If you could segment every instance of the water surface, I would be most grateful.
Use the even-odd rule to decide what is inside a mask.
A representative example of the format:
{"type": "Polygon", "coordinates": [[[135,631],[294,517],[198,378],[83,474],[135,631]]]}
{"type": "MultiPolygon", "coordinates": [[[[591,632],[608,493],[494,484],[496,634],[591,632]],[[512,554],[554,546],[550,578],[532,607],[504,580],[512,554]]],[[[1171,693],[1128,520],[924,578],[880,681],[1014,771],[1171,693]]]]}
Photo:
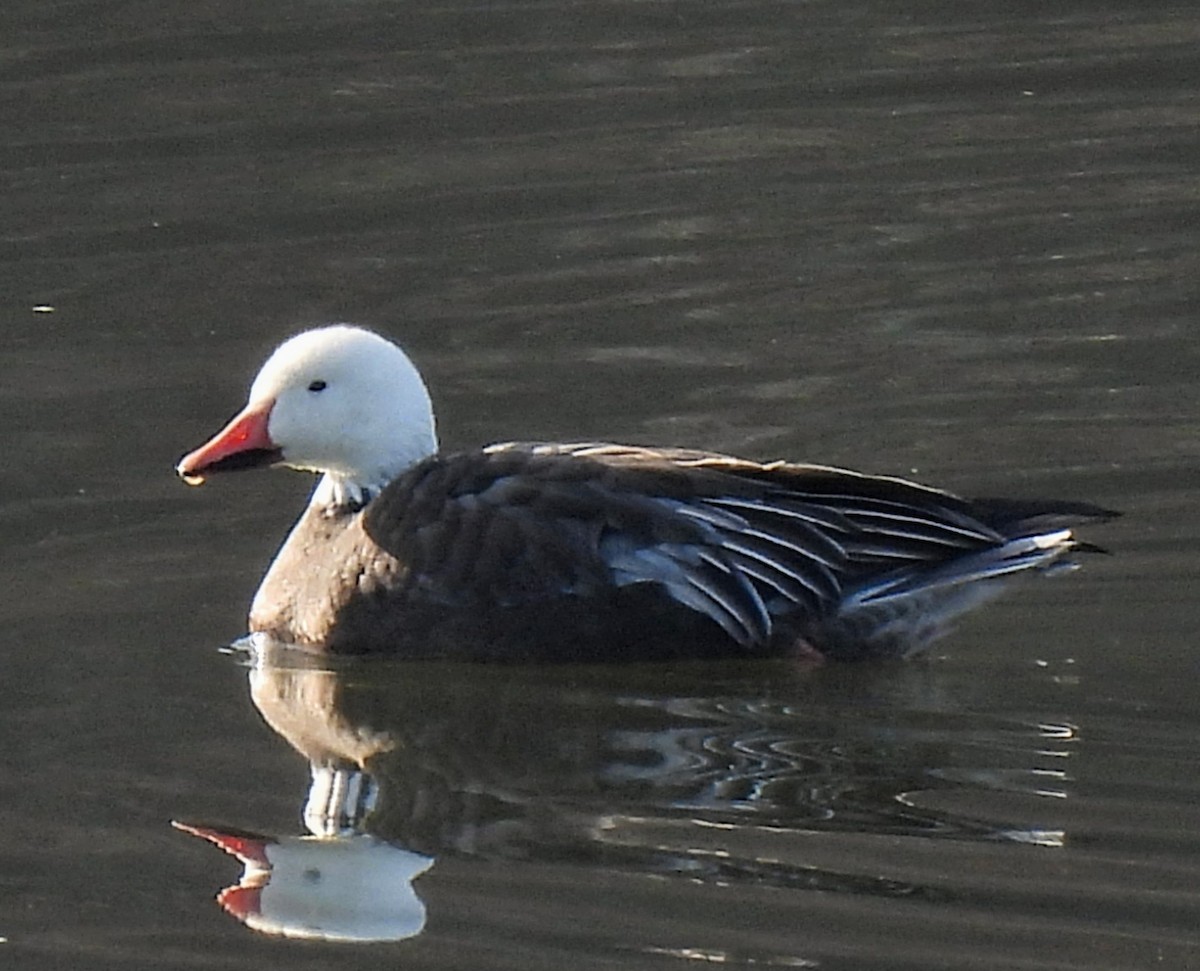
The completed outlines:
{"type": "Polygon", "coordinates": [[[0,470],[4,647],[0,944],[20,967],[577,967],[1068,968],[1187,967],[1200,961],[1195,689],[1195,470],[1200,458],[1196,331],[1199,15],[1167,3],[1016,4],[994,12],[969,3],[503,3],[51,4],[12,0],[0,12],[2,424],[8,460],[0,470]],[[799,458],[915,477],[968,493],[1089,498],[1127,514],[1089,537],[1114,551],[987,609],[919,664],[803,670],[773,665],[486,673],[445,664],[313,674],[344,719],[396,744],[364,757],[380,780],[375,836],[436,861],[412,883],[426,914],[420,935],[365,947],[289,941],[246,930],[211,900],[238,877],[237,861],[168,827],[174,818],[297,838],[310,778],[305,758],[263,723],[246,684],[253,671],[216,649],[243,633],[246,602],[310,484],[285,473],[239,477],[185,491],[169,468],[237,408],[262,356],[297,327],[351,319],[401,340],[430,380],[448,447],[517,438],[629,440],[799,458]]]}

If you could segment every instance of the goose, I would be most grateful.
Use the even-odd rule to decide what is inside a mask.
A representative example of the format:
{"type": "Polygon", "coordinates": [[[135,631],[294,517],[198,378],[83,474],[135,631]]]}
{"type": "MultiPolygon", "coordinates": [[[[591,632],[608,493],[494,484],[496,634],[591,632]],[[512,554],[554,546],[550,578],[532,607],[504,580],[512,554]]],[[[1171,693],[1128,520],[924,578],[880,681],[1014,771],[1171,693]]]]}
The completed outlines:
{"type": "Polygon", "coordinates": [[[775,656],[844,660],[908,657],[944,635],[959,615],[995,597],[1013,578],[1075,565],[1072,553],[1098,549],[1077,539],[1073,527],[1117,514],[1086,502],[966,498],[896,477],[783,461],[759,462],[706,451],[593,442],[508,442],[462,451],[440,452],[430,395],[415,365],[396,344],[367,329],[340,323],[305,331],[279,345],[252,382],[247,405],[213,438],[178,461],[177,473],[196,486],[217,473],[280,465],[320,474],[311,499],[268,569],[250,607],[249,631],[317,652],[496,661],[655,661],[686,658],[775,656]]]}

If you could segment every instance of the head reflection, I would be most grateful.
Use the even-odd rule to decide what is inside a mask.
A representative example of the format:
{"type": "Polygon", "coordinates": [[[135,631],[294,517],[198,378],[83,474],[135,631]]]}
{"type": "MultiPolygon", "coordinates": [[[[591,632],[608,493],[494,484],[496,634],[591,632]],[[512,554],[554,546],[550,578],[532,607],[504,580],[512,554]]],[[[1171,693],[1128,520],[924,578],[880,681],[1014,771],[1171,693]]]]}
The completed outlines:
{"type": "Polygon", "coordinates": [[[329,941],[364,942],[407,939],[422,932],[427,914],[412,881],[434,864],[431,858],[395,847],[367,835],[273,837],[176,822],[181,831],[204,838],[240,859],[245,868],[239,883],[220,892],[217,899],[225,911],[255,931],[270,935],[329,941]]]}

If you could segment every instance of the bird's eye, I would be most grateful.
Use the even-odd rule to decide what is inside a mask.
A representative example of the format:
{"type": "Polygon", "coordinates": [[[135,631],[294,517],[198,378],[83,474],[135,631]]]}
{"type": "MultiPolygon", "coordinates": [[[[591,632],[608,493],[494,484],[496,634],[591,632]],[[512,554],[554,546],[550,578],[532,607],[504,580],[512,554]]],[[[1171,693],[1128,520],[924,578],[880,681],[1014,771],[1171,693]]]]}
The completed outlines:
{"type": "Polygon", "coordinates": [[[315,380],[309,384],[307,390],[313,393],[323,391],[327,386],[327,382],[323,380],[315,380]]]}

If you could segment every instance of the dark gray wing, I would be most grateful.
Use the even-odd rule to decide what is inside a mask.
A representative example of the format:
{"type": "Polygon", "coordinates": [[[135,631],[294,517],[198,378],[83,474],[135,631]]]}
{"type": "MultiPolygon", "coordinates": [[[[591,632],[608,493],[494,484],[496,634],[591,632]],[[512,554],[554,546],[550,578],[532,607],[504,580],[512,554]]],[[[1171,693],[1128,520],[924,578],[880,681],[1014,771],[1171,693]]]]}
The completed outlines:
{"type": "Polygon", "coordinates": [[[908,483],[815,466],[760,464],[707,453],[657,450],[590,443],[575,445],[505,444],[481,452],[441,455],[421,463],[387,487],[365,510],[365,528],[373,540],[408,566],[406,594],[447,604],[514,605],[635,584],[657,584],[671,598],[712,618],[742,645],[761,644],[770,636],[774,615],[802,613],[817,616],[835,609],[847,587],[864,576],[916,563],[936,563],[999,542],[999,534],[971,517],[963,499],[908,483]]]}

